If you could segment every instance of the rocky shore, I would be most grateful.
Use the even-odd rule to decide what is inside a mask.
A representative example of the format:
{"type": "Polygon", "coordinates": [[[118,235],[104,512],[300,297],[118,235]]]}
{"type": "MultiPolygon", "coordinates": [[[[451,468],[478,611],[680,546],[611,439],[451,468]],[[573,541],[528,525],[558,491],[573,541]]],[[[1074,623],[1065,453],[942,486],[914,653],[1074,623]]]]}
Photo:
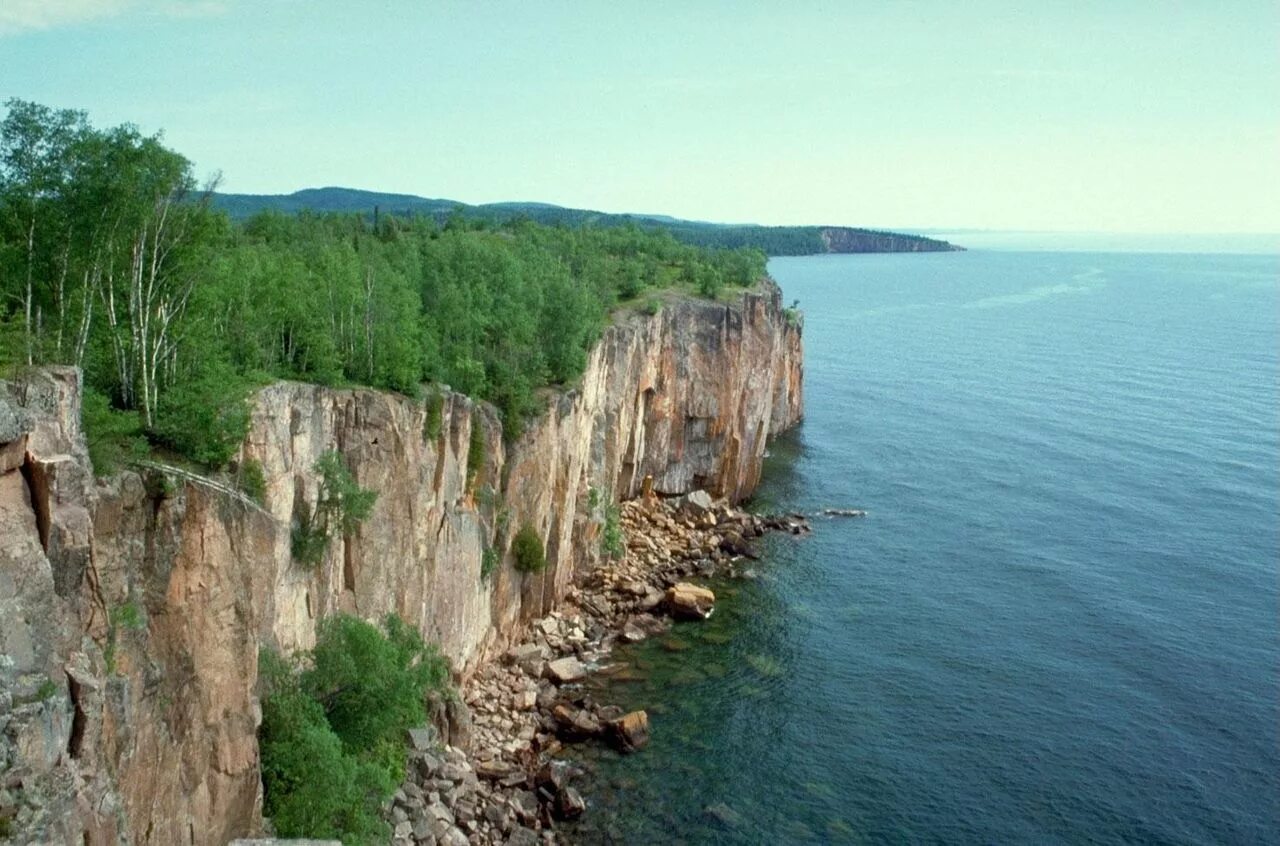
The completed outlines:
{"type": "Polygon", "coordinates": [[[626,671],[607,662],[617,642],[636,642],[667,630],[675,619],[702,619],[714,612],[715,595],[690,578],[751,576],[752,540],[771,530],[802,534],[810,529],[802,516],[760,517],[734,508],[699,491],[677,498],[658,498],[647,491],[621,506],[620,523],[626,539],[624,554],[591,571],[569,589],[561,606],[529,627],[523,640],[496,660],[484,664],[463,684],[460,700],[433,703],[432,726],[411,732],[409,774],[392,803],[389,819],[397,846],[461,846],[466,843],[527,845],[566,842],[557,826],[588,811],[578,785],[584,775],[576,766],[555,756],[569,743],[606,742],[625,753],[641,749],[649,739],[648,715],[642,710],[624,714],[619,707],[596,701],[582,684],[589,674],[626,671]]]}

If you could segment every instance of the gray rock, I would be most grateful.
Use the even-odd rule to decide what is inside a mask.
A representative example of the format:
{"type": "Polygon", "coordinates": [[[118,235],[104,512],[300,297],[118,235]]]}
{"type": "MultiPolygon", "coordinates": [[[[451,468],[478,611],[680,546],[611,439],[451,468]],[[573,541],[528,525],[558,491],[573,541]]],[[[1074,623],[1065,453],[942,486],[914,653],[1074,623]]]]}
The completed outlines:
{"type": "Polygon", "coordinates": [[[429,752],[440,745],[437,733],[434,727],[430,726],[408,729],[407,734],[410,747],[414,750],[422,752],[429,752]]]}
{"type": "Polygon", "coordinates": [[[680,498],[677,505],[679,511],[682,515],[699,518],[711,512],[714,506],[711,496],[705,490],[696,490],[680,498]]]}
{"type": "Polygon", "coordinates": [[[452,782],[461,782],[465,775],[466,769],[460,764],[451,762],[445,764],[440,768],[439,777],[452,782]]]}
{"type": "Polygon", "coordinates": [[[468,846],[469,840],[462,831],[455,827],[451,827],[445,831],[444,836],[438,838],[439,843],[443,846],[468,846]]]}
{"type": "Polygon", "coordinates": [[[585,677],[587,668],[575,657],[566,657],[548,663],[546,667],[546,673],[549,678],[560,684],[575,682],[585,677]]]}
{"type": "Polygon", "coordinates": [[[443,764],[440,758],[432,754],[419,754],[417,758],[416,766],[419,777],[424,780],[428,780],[434,777],[441,771],[443,764]]]}
{"type": "Polygon", "coordinates": [[[506,846],[540,846],[541,840],[538,835],[534,830],[524,827],[518,827],[511,832],[506,842],[506,846]]]}
{"type": "Polygon", "coordinates": [[[567,820],[574,819],[582,815],[586,809],[586,802],[576,788],[568,787],[558,793],[555,808],[556,814],[559,818],[567,820]]]}

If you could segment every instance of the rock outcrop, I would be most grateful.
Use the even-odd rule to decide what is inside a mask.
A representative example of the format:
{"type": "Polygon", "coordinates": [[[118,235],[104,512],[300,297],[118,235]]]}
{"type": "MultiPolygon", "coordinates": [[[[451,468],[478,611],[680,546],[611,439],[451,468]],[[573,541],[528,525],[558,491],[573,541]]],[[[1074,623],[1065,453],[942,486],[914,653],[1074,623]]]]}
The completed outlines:
{"type": "Polygon", "coordinates": [[[338,610],[373,619],[394,611],[438,643],[463,676],[510,646],[529,622],[545,617],[578,575],[597,566],[607,504],[638,494],[647,477],[656,493],[676,495],[700,489],[736,501],[757,485],[767,439],[802,416],[802,327],[783,311],[776,287],[769,283],[733,306],[688,300],[673,302],[651,317],[626,314],[604,333],[577,388],[547,397],[547,409],[514,445],[506,446],[492,408],[444,390],[438,405],[384,393],[281,383],[260,391],[239,460],[260,462],[267,487],[260,506],[197,478],[157,469],[94,481],[79,423],[79,381],[75,370],[49,368],[0,387],[0,822],[18,843],[217,844],[261,832],[261,803],[257,743],[257,655],[262,645],[286,651],[311,646],[319,618],[338,610]],[[316,567],[303,567],[291,555],[291,528],[319,494],[315,461],[336,448],[361,485],[379,492],[373,512],[353,536],[336,539],[316,567]],[[545,542],[547,568],[523,575],[502,559],[513,535],[530,525],[545,542]],[[467,460],[473,444],[484,442],[483,461],[467,460]],[[483,563],[498,563],[486,578],[483,563]]]}

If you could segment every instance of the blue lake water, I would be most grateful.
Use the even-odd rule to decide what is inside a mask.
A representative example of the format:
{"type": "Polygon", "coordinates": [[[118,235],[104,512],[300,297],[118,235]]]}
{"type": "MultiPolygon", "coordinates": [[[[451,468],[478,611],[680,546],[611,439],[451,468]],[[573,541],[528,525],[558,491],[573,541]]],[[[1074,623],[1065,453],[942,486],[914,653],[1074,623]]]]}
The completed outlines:
{"type": "Polygon", "coordinates": [[[597,773],[587,797],[594,807],[574,834],[587,843],[1280,843],[1280,396],[1280,259],[1274,256],[971,252],[933,255],[827,256],[773,260],[769,270],[805,312],[807,419],[773,445],[759,506],[815,513],[828,506],[865,508],[866,519],[816,519],[809,538],[770,537],[757,581],[717,584],[721,607],[709,623],[677,625],[672,637],[619,651],[641,680],[610,685],[604,699],[650,710],[655,738],[643,752],[626,758],[598,749],[581,753],[597,773]]]}

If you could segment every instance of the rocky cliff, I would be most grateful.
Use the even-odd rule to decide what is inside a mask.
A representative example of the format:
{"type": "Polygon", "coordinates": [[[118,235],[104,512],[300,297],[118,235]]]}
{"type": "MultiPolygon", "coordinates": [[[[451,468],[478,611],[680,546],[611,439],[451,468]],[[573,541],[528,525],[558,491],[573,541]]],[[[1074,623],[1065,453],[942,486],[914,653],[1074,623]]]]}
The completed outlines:
{"type": "Polygon", "coordinates": [[[740,500],[757,485],[767,437],[795,423],[802,414],[802,347],[800,322],[782,308],[777,288],[770,283],[730,305],[680,299],[652,316],[622,315],[593,350],[579,387],[547,397],[547,409],[513,445],[506,445],[492,409],[446,390],[425,402],[379,392],[278,383],[259,393],[240,460],[261,462],[267,487],[260,506],[210,480],[157,469],[94,481],[80,430],[78,374],[70,370],[40,370],[0,389],[0,822],[17,842],[220,844],[260,826],[256,682],[259,646],[290,650],[311,645],[319,617],[339,609],[374,619],[392,611],[417,624],[464,676],[554,606],[577,573],[596,566],[606,504],[635,495],[648,478],[658,493],[675,494],[699,488],[740,500]],[[303,567],[291,555],[291,528],[318,498],[317,459],[338,449],[360,484],[379,493],[373,512],[354,535],[334,541],[317,567],[303,567]],[[501,560],[516,530],[531,525],[546,542],[548,568],[525,576],[501,560]],[[500,563],[483,577],[485,557],[500,563]]]}

